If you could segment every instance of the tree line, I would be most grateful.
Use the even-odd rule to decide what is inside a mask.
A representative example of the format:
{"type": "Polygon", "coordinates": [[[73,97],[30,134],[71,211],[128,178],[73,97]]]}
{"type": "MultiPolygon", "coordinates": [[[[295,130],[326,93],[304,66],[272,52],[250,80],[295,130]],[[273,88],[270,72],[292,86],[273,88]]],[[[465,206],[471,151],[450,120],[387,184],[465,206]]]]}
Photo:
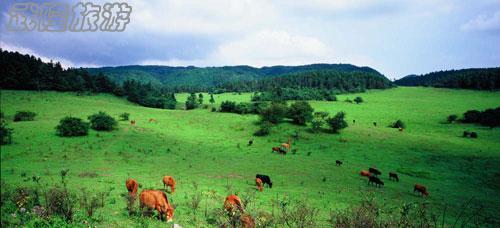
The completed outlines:
{"type": "Polygon", "coordinates": [[[479,69],[467,69],[443,71],[434,72],[419,76],[415,75],[410,75],[395,81],[396,85],[407,86],[427,86],[447,88],[473,89],[476,90],[496,90],[500,89],[500,68],[481,68],[479,69]]]}

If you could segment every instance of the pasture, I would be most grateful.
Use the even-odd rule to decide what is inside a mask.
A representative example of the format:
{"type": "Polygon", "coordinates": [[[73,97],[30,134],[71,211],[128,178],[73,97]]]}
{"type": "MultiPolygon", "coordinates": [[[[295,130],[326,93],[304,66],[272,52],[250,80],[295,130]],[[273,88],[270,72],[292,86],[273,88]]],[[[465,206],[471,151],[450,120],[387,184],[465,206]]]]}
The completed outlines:
{"type": "MultiPolygon", "coordinates": [[[[349,126],[339,134],[309,133],[308,128],[285,123],[273,127],[270,136],[256,137],[252,135],[257,129],[258,116],[213,112],[209,109],[183,110],[165,110],[142,107],[110,95],[78,96],[72,93],[1,90],[1,109],[9,120],[9,127],[14,129],[14,144],[1,146],[1,180],[11,187],[36,185],[25,177],[41,176],[40,184],[44,186],[58,182],[60,170],[69,169],[68,187],[77,191],[84,187],[88,192],[108,192],[105,206],[96,212],[101,226],[161,225],[157,219],[128,215],[124,198],[126,178],[133,177],[143,186],[139,189],[162,189],[162,176],[170,175],[176,178],[177,186],[174,194],[167,195],[176,207],[174,222],[186,227],[210,227],[206,215],[216,208],[221,208],[225,197],[229,194],[236,193],[252,200],[246,209],[253,215],[260,213],[279,213],[275,202],[301,200],[318,209],[317,226],[328,227],[329,212],[360,204],[363,199],[372,197],[386,211],[398,211],[403,204],[413,202],[428,202],[432,211],[441,214],[446,205],[446,224],[453,224],[462,211],[473,213],[475,207],[483,207],[483,215],[499,223],[500,198],[500,128],[490,129],[477,125],[443,123],[450,114],[460,115],[471,108],[481,110],[500,106],[500,92],[487,92],[463,90],[401,87],[387,90],[370,90],[365,93],[339,95],[336,102],[310,101],[315,111],[326,111],[332,114],[342,110],[346,113],[349,126]],[[61,118],[69,116],[84,118],[99,111],[104,111],[118,119],[120,113],[127,112],[136,123],[133,127],[128,121],[120,121],[117,130],[110,132],[98,132],[91,130],[85,137],[63,138],[55,135],[55,127],[61,118]],[[359,172],[375,166],[380,169],[385,186],[381,188],[368,185],[366,177],[359,176],[359,172]],[[270,175],[274,183],[272,190],[266,187],[263,192],[256,192],[254,175],[258,173],[270,175]],[[284,156],[271,152],[271,148],[287,141],[293,134],[292,149],[297,151],[284,156]],[[13,115],[21,110],[35,111],[37,115],[35,121],[11,122],[13,115]],[[424,198],[412,192],[414,183],[426,185],[431,196],[424,198]],[[387,126],[399,118],[408,126],[403,133],[387,126]],[[199,209],[193,213],[192,198],[196,193],[201,196],[199,209]],[[480,137],[474,139],[461,137],[464,130],[476,131],[480,137]],[[400,182],[390,182],[387,174],[391,171],[399,173],[400,182]],[[344,102],[346,98],[353,99],[357,96],[363,97],[364,103],[356,104],[344,102]],[[334,164],[336,160],[344,161],[340,168],[334,164]],[[253,146],[247,146],[248,139],[254,139],[253,146]],[[152,123],[147,122],[151,118],[157,119],[152,123]]],[[[214,95],[216,105],[225,100],[250,101],[251,93],[214,95]]],[[[176,94],[177,101],[184,103],[187,94],[176,94]]],[[[205,94],[204,103],[209,105],[209,95],[205,94]]]]}

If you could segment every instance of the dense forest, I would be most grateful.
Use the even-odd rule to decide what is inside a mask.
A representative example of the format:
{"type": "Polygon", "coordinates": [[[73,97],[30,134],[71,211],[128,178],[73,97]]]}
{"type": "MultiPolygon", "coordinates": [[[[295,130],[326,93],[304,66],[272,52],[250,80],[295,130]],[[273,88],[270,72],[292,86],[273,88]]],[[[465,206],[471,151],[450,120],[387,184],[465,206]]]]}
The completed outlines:
{"type": "Polygon", "coordinates": [[[415,75],[410,75],[395,81],[396,84],[402,86],[427,86],[449,88],[474,89],[477,90],[495,90],[500,89],[500,68],[482,68],[480,69],[470,69],[454,70],[434,72],[419,76],[415,75]]]}
{"type": "Polygon", "coordinates": [[[199,68],[195,67],[132,66],[111,68],[96,68],[92,69],[76,68],[63,69],[60,63],[46,63],[34,56],[0,50],[0,75],[0,89],[71,91],[93,93],[111,93],[117,96],[125,96],[129,101],[149,107],[175,109],[177,102],[174,93],[179,92],[198,92],[202,91],[211,93],[251,91],[261,93],[253,97],[254,101],[279,100],[335,100],[335,94],[349,92],[361,92],[367,89],[384,89],[394,86],[389,80],[373,69],[366,67],[358,67],[347,64],[319,64],[300,66],[279,66],[256,68],[245,66],[199,68]],[[152,77],[157,81],[147,80],[152,77]],[[136,77],[127,77],[134,74],[136,77]]]}
{"type": "MultiPolygon", "coordinates": [[[[267,79],[271,81],[276,77],[286,77],[301,73],[324,72],[332,72],[345,73],[343,76],[355,76],[346,73],[354,73],[370,75],[385,79],[385,77],[375,70],[368,67],[359,67],[348,64],[311,64],[313,65],[295,66],[276,66],[257,68],[244,66],[204,67],[206,68],[192,67],[146,66],[126,66],[114,67],[92,68],[86,69],[92,74],[97,75],[103,73],[115,81],[120,82],[133,79],[137,81],[159,85],[166,87],[176,92],[189,92],[218,90],[222,92],[229,91],[251,91],[260,90],[266,82],[257,83],[260,81],[267,79]]],[[[390,82],[386,79],[385,83],[390,82]]],[[[288,87],[288,84],[284,86],[288,87]]]]}

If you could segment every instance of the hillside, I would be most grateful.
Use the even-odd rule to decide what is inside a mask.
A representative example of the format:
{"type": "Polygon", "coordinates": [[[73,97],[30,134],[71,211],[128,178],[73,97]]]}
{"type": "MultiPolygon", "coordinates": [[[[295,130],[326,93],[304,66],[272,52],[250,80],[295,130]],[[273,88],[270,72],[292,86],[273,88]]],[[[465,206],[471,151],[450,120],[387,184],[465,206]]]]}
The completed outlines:
{"type": "Polygon", "coordinates": [[[159,85],[164,85],[171,88],[178,88],[193,87],[199,90],[206,90],[213,87],[222,87],[229,84],[245,84],[267,78],[307,72],[333,71],[343,73],[349,73],[360,72],[370,74],[377,77],[386,78],[381,74],[372,68],[366,67],[359,67],[348,64],[311,64],[313,65],[293,66],[275,66],[258,68],[247,66],[203,67],[205,68],[195,67],[143,66],[127,66],[94,68],[86,68],[92,74],[102,73],[119,83],[129,79],[133,79],[143,82],[149,82],[159,85]]]}
{"type": "Polygon", "coordinates": [[[422,75],[410,75],[395,81],[395,84],[402,86],[428,86],[446,88],[474,89],[477,90],[496,90],[500,89],[500,68],[480,68],[476,69],[470,69],[454,70],[434,72],[422,75]]]}
{"type": "MultiPolygon", "coordinates": [[[[331,212],[346,210],[370,199],[380,208],[377,219],[383,220],[392,216],[398,219],[405,205],[412,216],[418,213],[419,205],[424,206],[426,215],[435,214],[440,224],[446,207],[445,226],[450,228],[458,218],[460,224],[470,218],[478,219],[480,226],[498,227],[500,220],[496,212],[500,210],[499,184],[500,162],[500,130],[469,124],[441,124],[449,114],[460,114],[470,109],[482,110],[500,106],[500,92],[401,87],[389,90],[370,90],[365,93],[338,95],[338,102],[310,101],[315,111],[337,112],[346,111],[348,126],[341,134],[311,133],[304,127],[284,123],[272,129],[272,134],[265,137],[255,137],[251,135],[257,128],[258,116],[213,112],[208,109],[182,110],[166,110],[142,107],[108,94],[77,96],[73,93],[1,90],[0,107],[14,131],[14,144],[1,146],[1,166],[2,194],[21,187],[36,188],[44,191],[61,180],[60,171],[68,168],[67,185],[71,192],[80,195],[85,191],[91,196],[104,193],[104,208],[97,208],[92,219],[86,217],[85,210],[76,204],[74,220],[71,226],[126,227],[147,226],[156,227],[167,225],[152,216],[129,215],[126,209],[126,196],[125,179],[134,177],[142,186],[138,189],[163,189],[162,175],[172,175],[177,179],[176,193],[167,195],[175,207],[174,222],[185,227],[214,227],[214,217],[221,208],[226,194],[235,193],[249,202],[245,209],[257,219],[268,218],[280,219],[282,212],[277,203],[288,203],[287,209],[294,213],[297,205],[316,209],[315,227],[330,227],[331,212]],[[121,121],[113,132],[97,132],[92,129],[87,137],[62,138],[55,135],[55,127],[62,117],[71,116],[83,118],[102,110],[116,118],[120,113],[129,112],[136,124],[132,125],[127,121],[121,121]],[[375,165],[383,172],[381,178],[386,184],[380,188],[368,185],[365,177],[359,177],[359,171],[375,165]],[[292,149],[297,149],[295,154],[281,155],[272,153],[271,148],[279,145],[297,132],[300,137],[292,140],[292,149]],[[272,189],[266,187],[263,192],[257,192],[254,185],[256,173],[271,175],[274,183],[272,189]],[[38,113],[34,121],[13,122],[12,118],[17,110],[28,110],[38,113]],[[427,186],[431,196],[424,198],[413,192],[415,182],[427,186]],[[408,125],[404,133],[385,126],[400,118],[408,125]],[[480,136],[476,139],[461,137],[463,130],[475,131],[480,136]],[[363,95],[364,103],[358,105],[342,101],[363,95]],[[400,182],[389,181],[387,174],[390,170],[399,173],[400,182]],[[192,206],[197,196],[201,200],[197,212],[192,206]],[[33,175],[41,177],[39,186],[30,179],[33,175]],[[335,166],[335,160],[343,160],[344,166],[335,166]],[[252,146],[246,146],[251,137],[255,140],[252,146]],[[152,118],[157,119],[152,124],[147,121],[152,118]]],[[[9,201],[2,205],[2,225],[18,224],[21,212],[9,201]]],[[[249,101],[252,93],[214,94],[215,106],[226,100],[249,101]]],[[[31,219],[23,226],[32,227],[42,220],[31,219]]],[[[178,94],[178,100],[185,100],[188,94],[178,94]]]]}

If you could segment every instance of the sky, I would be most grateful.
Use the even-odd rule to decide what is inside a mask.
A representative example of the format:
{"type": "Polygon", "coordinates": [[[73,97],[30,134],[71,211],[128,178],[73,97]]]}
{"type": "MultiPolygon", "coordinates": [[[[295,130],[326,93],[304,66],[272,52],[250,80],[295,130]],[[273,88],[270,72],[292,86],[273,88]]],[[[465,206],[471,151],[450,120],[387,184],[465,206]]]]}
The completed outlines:
{"type": "MultiPolygon", "coordinates": [[[[0,48],[38,56],[45,60],[60,61],[64,67],[86,67],[132,65],[206,66],[247,65],[258,67],[276,65],[300,65],[316,63],[345,63],[372,67],[391,79],[403,77],[410,74],[422,74],[434,71],[479,67],[500,67],[500,0],[337,0],[310,0],[306,1],[278,0],[121,0],[132,7],[130,21],[124,32],[13,32],[7,30],[8,16],[7,11],[14,3],[23,1],[0,0],[0,48]]],[[[113,0],[104,1],[92,0],[94,4],[103,4],[113,0]]],[[[55,2],[37,0],[30,2],[55,2]]],[[[77,1],[66,1],[73,5],[77,1]]]]}

